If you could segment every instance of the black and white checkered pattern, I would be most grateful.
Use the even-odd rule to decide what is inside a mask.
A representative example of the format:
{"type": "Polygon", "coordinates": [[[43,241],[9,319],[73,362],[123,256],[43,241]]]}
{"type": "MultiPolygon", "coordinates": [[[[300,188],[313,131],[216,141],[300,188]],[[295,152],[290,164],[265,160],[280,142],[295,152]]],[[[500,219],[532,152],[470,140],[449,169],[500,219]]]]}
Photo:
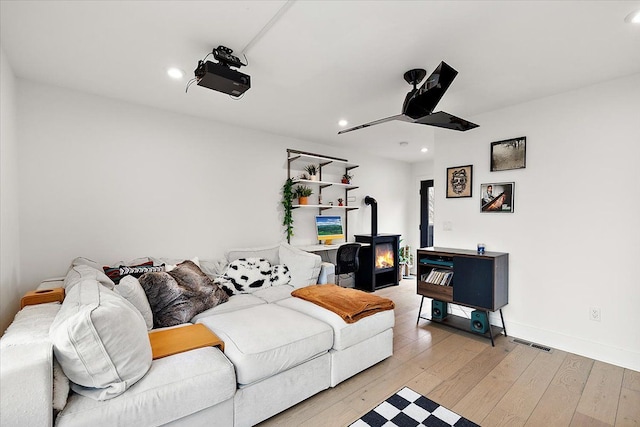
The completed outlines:
{"type": "Polygon", "coordinates": [[[479,427],[478,425],[414,391],[409,388],[405,387],[349,426],[352,427],[448,427],[479,427]]]}

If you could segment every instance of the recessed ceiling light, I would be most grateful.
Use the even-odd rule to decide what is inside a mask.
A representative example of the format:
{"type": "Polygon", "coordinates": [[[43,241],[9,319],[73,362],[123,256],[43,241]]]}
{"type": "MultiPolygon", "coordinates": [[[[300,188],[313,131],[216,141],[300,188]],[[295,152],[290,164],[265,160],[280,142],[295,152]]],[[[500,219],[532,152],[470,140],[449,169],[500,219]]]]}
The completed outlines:
{"type": "Polygon", "coordinates": [[[428,148],[427,147],[423,147],[421,150],[422,153],[424,153],[428,152],[428,148]]]}
{"type": "Polygon", "coordinates": [[[640,10],[637,10],[633,12],[629,13],[625,19],[625,22],[630,23],[636,24],[640,24],[640,10]]]}
{"type": "Polygon", "coordinates": [[[177,80],[183,78],[185,73],[180,69],[173,67],[168,69],[167,70],[167,74],[172,78],[177,80]]]}
{"type": "Polygon", "coordinates": [[[348,123],[348,121],[344,119],[340,119],[342,120],[339,120],[338,125],[342,127],[345,127],[348,123]]]}
{"type": "Polygon", "coordinates": [[[406,147],[408,146],[408,142],[406,141],[403,141],[399,142],[399,145],[402,147],[406,147]]]}

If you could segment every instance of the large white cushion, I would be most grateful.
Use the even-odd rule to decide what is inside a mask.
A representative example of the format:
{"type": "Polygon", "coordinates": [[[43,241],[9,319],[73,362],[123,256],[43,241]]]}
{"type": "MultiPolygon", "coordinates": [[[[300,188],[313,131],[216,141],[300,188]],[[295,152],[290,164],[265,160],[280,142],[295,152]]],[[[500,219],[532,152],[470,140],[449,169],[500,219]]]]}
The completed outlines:
{"type": "Polygon", "coordinates": [[[290,284],[296,288],[304,287],[309,285],[316,284],[320,272],[320,268],[322,261],[321,256],[303,251],[284,243],[279,246],[279,259],[281,264],[285,264],[289,269],[291,276],[290,284]]]}
{"type": "Polygon", "coordinates": [[[116,286],[115,289],[118,293],[128,301],[140,312],[144,319],[148,330],[153,329],[153,314],[144,290],[135,276],[128,275],[123,277],[116,286]]]}
{"type": "Polygon", "coordinates": [[[238,384],[245,385],[267,378],[313,358],[328,351],[332,346],[333,334],[330,326],[320,321],[292,310],[272,304],[265,304],[246,309],[200,319],[198,323],[204,324],[225,342],[225,354],[235,366],[238,384]]]}
{"type": "Polygon", "coordinates": [[[239,294],[231,296],[227,302],[216,306],[200,313],[193,317],[189,322],[194,323],[201,319],[210,316],[239,310],[258,305],[265,304],[264,300],[252,294],[239,294]]]}
{"type": "Polygon", "coordinates": [[[279,264],[279,245],[272,245],[269,246],[253,248],[235,249],[229,250],[226,254],[227,261],[230,262],[243,258],[262,258],[268,260],[273,265],[279,264]]]}
{"type": "MultiPolygon", "coordinates": [[[[96,281],[107,288],[111,289],[115,286],[113,282],[102,270],[98,270],[88,265],[82,264],[72,266],[65,277],[63,285],[67,294],[73,286],[84,281],[91,280],[96,281]]],[[[77,258],[74,262],[79,259],[84,260],[84,258],[77,258]]]]}
{"type": "MultiPolygon", "coordinates": [[[[52,380],[52,346],[48,336],[49,328],[61,306],[58,302],[26,306],[19,312],[0,340],[0,426],[36,426],[52,424],[52,402],[66,399],[62,390],[56,390],[52,380]]],[[[68,394],[68,379],[66,390],[68,394]]]]}
{"type": "Polygon", "coordinates": [[[259,290],[253,293],[253,295],[267,302],[268,303],[272,303],[287,298],[291,298],[291,293],[295,288],[290,285],[281,285],[279,286],[274,286],[259,290]]]}
{"type": "Polygon", "coordinates": [[[88,278],[77,283],[69,290],[49,332],[54,348],[55,355],[65,373],[73,383],[71,388],[78,393],[96,400],[110,399],[122,393],[129,387],[143,377],[151,365],[152,355],[145,322],[141,314],[133,306],[117,293],[100,284],[97,280],[88,278]]]}
{"type": "Polygon", "coordinates": [[[51,343],[46,341],[4,347],[0,354],[0,426],[52,426],[52,402],[53,398],[52,389],[52,358],[51,343]]]}
{"type": "MultiPolygon", "coordinates": [[[[80,395],[72,394],[65,409],[57,418],[56,427],[103,425],[108,426],[151,426],[162,425],[200,411],[232,398],[235,392],[236,384],[233,366],[217,348],[207,347],[155,360],[147,374],[124,394],[105,402],[98,402],[80,395]]],[[[216,426],[216,419],[211,419],[209,423],[216,426]]]]}
{"type": "Polygon", "coordinates": [[[343,350],[368,339],[384,331],[393,327],[395,322],[394,311],[390,310],[383,311],[363,318],[354,323],[347,323],[339,316],[331,311],[317,305],[311,302],[295,297],[291,297],[280,301],[279,300],[276,304],[305,314],[327,323],[333,328],[334,334],[333,348],[336,350],[343,350]]]}

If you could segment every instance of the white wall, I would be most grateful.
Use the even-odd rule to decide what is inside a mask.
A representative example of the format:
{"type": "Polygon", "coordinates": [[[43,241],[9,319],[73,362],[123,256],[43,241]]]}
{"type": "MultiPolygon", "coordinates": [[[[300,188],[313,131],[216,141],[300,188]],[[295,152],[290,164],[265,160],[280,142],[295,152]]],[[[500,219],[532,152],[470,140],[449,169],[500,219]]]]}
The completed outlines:
{"type": "Polygon", "coordinates": [[[4,331],[12,319],[19,306],[19,300],[24,290],[20,285],[20,273],[19,269],[20,257],[19,227],[18,182],[18,145],[16,131],[16,83],[13,72],[2,48],[0,47],[0,193],[0,321],[0,334],[4,331]]]}
{"type": "MultiPolygon", "coordinates": [[[[18,115],[20,150],[20,189],[22,280],[33,288],[43,278],[64,274],[73,256],[84,256],[106,263],[150,255],[155,256],[217,258],[230,248],[273,244],[284,239],[279,191],[286,177],[286,147],[345,158],[361,166],[354,170],[355,182],[361,188],[353,193],[361,205],[363,196],[370,193],[380,202],[380,230],[405,233],[406,207],[404,191],[410,175],[405,163],[376,158],[366,154],[255,131],[227,126],[208,121],[20,80],[18,95],[18,115]]],[[[296,244],[315,243],[313,216],[316,212],[295,210],[296,244]]],[[[349,232],[369,232],[369,208],[349,214],[349,232]]]]}
{"type": "Polygon", "coordinates": [[[435,245],[474,249],[477,242],[486,242],[487,250],[508,252],[510,256],[510,285],[509,305],[503,310],[509,334],[640,371],[640,344],[637,329],[640,324],[640,291],[637,264],[640,259],[640,173],[640,74],[474,117],[480,127],[468,133],[437,132],[436,139],[435,177],[444,177],[446,167],[473,164],[473,198],[446,199],[443,179],[436,184],[435,245]],[[490,172],[490,142],[519,136],[527,136],[526,169],[490,172]],[[514,214],[480,213],[480,183],[515,181],[514,214]],[[601,308],[601,322],[589,320],[589,307],[601,308]],[[453,231],[442,231],[445,220],[452,223],[453,231]]]}

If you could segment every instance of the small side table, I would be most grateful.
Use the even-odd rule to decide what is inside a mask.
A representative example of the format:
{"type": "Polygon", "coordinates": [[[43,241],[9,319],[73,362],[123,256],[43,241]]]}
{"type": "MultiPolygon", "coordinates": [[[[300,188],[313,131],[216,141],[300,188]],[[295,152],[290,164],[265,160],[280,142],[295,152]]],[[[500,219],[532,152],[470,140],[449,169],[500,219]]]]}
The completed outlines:
{"type": "Polygon", "coordinates": [[[149,332],[149,338],[152,350],[154,360],[179,353],[199,348],[213,346],[219,347],[221,351],[224,351],[224,342],[215,334],[202,324],[195,324],[176,328],[149,332]]]}
{"type": "Polygon", "coordinates": [[[33,305],[52,302],[62,302],[65,296],[65,292],[64,288],[55,288],[51,289],[47,289],[31,291],[27,293],[22,297],[21,302],[21,309],[28,305],[33,305]]]}

